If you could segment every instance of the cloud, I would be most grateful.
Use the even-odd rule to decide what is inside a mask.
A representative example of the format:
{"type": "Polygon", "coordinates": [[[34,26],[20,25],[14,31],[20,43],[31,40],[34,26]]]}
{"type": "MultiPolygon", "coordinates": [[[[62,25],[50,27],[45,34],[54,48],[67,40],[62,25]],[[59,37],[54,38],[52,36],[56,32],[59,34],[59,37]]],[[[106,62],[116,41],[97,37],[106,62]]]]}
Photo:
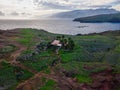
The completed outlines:
{"type": "Polygon", "coordinates": [[[0,16],[5,16],[5,12],[4,14],[1,10],[0,12],[0,16]]]}
{"type": "Polygon", "coordinates": [[[72,10],[83,9],[96,9],[103,8],[112,9],[112,8],[120,11],[120,0],[98,0],[100,1],[96,0],[0,0],[0,11],[3,11],[1,12],[0,12],[0,16],[2,15],[7,17],[7,16],[11,15],[9,16],[14,16],[18,17],[21,16],[30,17],[38,15],[38,16],[40,15],[51,14],[56,12],[72,10]]]}
{"type": "Polygon", "coordinates": [[[107,8],[105,9],[113,7],[110,5],[95,5],[93,6],[87,6],[91,8],[97,8],[95,9],[100,8],[105,8],[103,9],[107,8]]]}
{"type": "Polygon", "coordinates": [[[116,5],[120,5],[120,1],[116,0],[117,1],[114,1],[110,3],[112,6],[116,5]]]}
{"type": "Polygon", "coordinates": [[[100,1],[96,0],[34,0],[34,4],[40,9],[38,10],[42,9],[46,9],[44,10],[49,9],[47,10],[52,9],[56,9],[54,10],[58,9],[61,10],[59,9],[63,10],[67,10],[82,9],[87,9],[91,8],[89,9],[104,8],[110,8],[118,4],[120,4],[120,1],[116,0],[98,0],[100,1]]]}
{"type": "Polygon", "coordinates": [[[29,13],[22,12],[21,14],[20,12],[20,15],[25,16],[32,15],[29,13]]]}
{"type": "Polygon", "coordinates": [[[15,16],[19,16],[19,13],[15,12],[13,12],[9,15],[15,16]]]}
{"type": "Polygon", "coordinates": [[[112,8],[117,10],[120,11],[120,4],[113,6],[112,7],[112,8]]]}
{"type": "Polygon", "coordinates": [[[59,2],[53,2],[55,3],[51,2],[42,1],[38,3],[40,4],[38,5],[42,5],[43,9],[69,9],[67,10],[71,9],[66,5],[62,4],[59,2]]]}

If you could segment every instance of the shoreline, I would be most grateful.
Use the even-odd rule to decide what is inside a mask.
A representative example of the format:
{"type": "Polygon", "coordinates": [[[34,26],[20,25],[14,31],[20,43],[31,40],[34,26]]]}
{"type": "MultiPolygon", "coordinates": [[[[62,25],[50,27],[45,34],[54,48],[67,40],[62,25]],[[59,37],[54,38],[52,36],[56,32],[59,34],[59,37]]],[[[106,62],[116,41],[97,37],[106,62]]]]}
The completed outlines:
{"type": "Polygon", "coordinates": [[[109,30],[101,32],[96,32],[85,34],[83,34],[79,33],[74,35],[68,34],[63,34],[57,33],[53,33],[43,29],[29,28],[15,28],[13,29],[8,29],[4,30],[0,29],[0,31],[14,31],[18,30],[27,29],[38,30],[42,31],[53,34],[64,35],[76,36],[80,36],[93,35],[97,35],[95,34],[101,35],[106,33],[119,32],[120,32],[120,30],[109,30]]]}

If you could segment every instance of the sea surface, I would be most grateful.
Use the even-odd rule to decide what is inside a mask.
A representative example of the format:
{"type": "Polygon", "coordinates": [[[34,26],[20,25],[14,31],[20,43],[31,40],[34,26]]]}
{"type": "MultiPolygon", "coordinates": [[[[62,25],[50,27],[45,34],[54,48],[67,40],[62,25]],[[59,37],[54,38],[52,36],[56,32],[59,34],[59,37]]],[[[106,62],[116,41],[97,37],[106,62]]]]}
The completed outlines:
{"type": "Polygon", "coordinates": [[[74,22],[71,20],[0,20],[0,29],[4,30],[8,30],[18,28],[28,28],[43,29],[49,32],[61,34],[68,34],[72,35],[79,34],[83,34],[96,33],[112,30],[120,30],[120,23],[86,23],[74,22]]]}

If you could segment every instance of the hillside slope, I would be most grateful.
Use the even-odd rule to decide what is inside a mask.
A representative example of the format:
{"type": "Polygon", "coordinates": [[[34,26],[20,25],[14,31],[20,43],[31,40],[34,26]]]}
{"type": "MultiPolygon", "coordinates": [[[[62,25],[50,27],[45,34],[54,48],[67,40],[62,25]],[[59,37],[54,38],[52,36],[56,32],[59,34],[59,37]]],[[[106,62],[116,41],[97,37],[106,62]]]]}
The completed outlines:
{"type": "Polygon", "coordinates": [[[97,22],[120,22],[120,13],[115,13],[117,14],[106,14],[93,16],[88,17],[78,18],[74,19],[74,21],[84,22],[88,23],[86,22],[90,23],[94,22],[92,23],[97,22]]]}
{"type": "Polygon", "coordinates": [[[98,9],[94,10],[92,9],[88,9],[86,10],[76,10],[65,12],[58,13],[54,15],[50,16],[53,18],[74,18],[85,17],[90,16],[104,14],[108,14],[117,13],[119,12],[113,9],[98,9]]]}
{"type": "Polygon", "coordinates": [[[57,34],[53,34],[42,30],[30,29],[14,29],[16,30],[1,31],[0,29],[0,89],[5,90],[64,90],[118,90],[120,89],[119,84],[120,86],[120,31],[110,31],[98,34],[80,35],[72,36],[74,35],[64,35],[64,38],[67,39],[70,37],[72,38],[75,44],[75,46],[73,50],[72,51],[66,50],[63,48],[60,49],[59,54],[57,54],[51,49],[46,48],[47,44],[49,43],[57,37],[63,37],[63,35],[57,34]],[[22,74],[17,74],[22,71],[22,74]],[[17,73],[16,71],[17,68],[17,73]]]}

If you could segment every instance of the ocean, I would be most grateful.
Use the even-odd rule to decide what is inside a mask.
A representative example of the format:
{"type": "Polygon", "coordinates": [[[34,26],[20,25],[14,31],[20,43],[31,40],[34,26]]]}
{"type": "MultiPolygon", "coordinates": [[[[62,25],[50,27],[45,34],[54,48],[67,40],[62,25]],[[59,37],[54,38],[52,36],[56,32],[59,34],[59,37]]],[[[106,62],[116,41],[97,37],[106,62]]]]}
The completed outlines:
{"type": "Polygon", "coordinates": [[[55,20],[51,20],[47,19],[49,20],[0,20],[0,29],[3,30],[8,30],[18,28],[29,28],[40,29],[44,29],[44,30],[52,33],[65,34],[74,35],[79,34],[83,34],[96,33],[112,30],[120,30],[120,23],[86,23],[74,22],[71,20],[58,20],[60,19],[55,20]]]}

